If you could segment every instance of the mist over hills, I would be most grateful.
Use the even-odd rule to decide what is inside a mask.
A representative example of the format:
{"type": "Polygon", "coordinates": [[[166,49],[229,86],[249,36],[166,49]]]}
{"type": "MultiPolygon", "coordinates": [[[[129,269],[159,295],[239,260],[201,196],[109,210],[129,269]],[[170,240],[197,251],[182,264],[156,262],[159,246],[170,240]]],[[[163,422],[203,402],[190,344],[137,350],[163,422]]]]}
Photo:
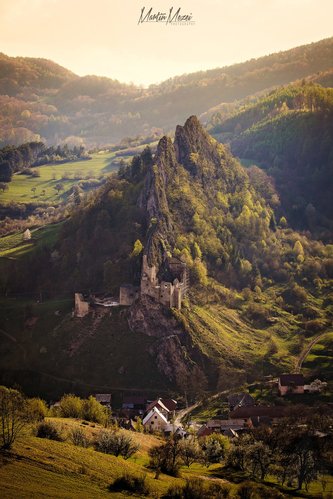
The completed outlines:
{"type": "Polygon", "coordinates": [[[0,125],[0,145],[20,143],[41,138],[55,144],[67,139],[76,144],[99,145],[115,142],[127,135],[151,135],[157,131],[169,131],[192,114],[199,115],[223,102],[228,103],[245,98],[262,91],[322,72],[321,81],[322,85],[330,85],[333,54],[333,38],[227,67],[175,77],[145,89],[126,84],[107,78],[95,76],[80,77],[48,60],[19,57],[13,58],[0,54],[0,104],[2,109],[0,125]]]}

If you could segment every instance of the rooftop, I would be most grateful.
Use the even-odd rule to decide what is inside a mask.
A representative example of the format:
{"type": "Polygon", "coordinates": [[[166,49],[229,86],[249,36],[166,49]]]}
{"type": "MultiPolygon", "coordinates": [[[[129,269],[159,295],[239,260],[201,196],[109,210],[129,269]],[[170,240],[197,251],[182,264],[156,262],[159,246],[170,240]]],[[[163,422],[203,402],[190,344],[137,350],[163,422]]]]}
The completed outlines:
{"type": "Polygon", "coordinates": [[[295,373],[293,374],[284,374],[280,375],[279,380],[280,385],[283,386],[303,386],[304,384],[304,378],[302,374],[295,373]]]}

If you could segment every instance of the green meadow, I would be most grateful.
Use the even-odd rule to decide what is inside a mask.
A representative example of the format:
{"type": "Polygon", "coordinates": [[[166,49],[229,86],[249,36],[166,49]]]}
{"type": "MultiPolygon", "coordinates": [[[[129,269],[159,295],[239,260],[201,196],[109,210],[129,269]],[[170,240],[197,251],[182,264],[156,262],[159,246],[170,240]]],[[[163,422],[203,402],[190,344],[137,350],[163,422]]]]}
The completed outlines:
{"type": "Polygon", "coordinates": [[[0,203],[5,204],[10,202],[23,203],[58,203],[64,200],[73,186],[77,184],[80,180],[104,177],[108,175],[113,171],[119,167],[112,162],[115,156],[115,152],[95,153],[90,160],[84,160],[59,164],[56,163],[32,168],[39,172],[40,176],[36,177],[20,174],[14,175],[12,181],[8,184],[9,190],[0,193],[0,203]],[[63,185],[63,190],[58,192],[54,187],[58,184],[63,185]]]}

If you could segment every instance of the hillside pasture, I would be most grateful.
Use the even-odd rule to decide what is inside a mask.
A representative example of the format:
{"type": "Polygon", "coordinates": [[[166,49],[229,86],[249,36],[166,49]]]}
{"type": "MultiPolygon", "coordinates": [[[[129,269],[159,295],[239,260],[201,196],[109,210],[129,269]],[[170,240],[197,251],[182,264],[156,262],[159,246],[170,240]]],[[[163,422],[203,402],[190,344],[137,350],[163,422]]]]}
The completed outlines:
{"type": "Polygon", "coordinates": [[[114,152],[93,153],[92,159],[62,163],[55,163],[32,168],[41,175],[37,177],[21,174],[15,174],[8,186],[8,190],[0,193],[0,203],[4,204],[12,202],[19,203],[42,203],[44,204],[59,203],[68,197],[73,186],[84,180],[96,180],[105,177],[118,168],[117,164],[112,162],[115,156],[114,152]],[[55,188],[59,183],[64,189],[59,191],[55,188]]]}

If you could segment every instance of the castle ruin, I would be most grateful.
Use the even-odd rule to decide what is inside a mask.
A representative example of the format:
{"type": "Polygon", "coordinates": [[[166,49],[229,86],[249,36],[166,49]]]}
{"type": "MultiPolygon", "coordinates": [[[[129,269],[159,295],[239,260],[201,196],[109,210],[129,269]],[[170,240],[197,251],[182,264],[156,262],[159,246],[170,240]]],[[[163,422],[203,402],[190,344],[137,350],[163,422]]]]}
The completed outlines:
{"type": "Polygon", "coordinates": [[[85,300],[85,299],[81,293],[75,293],[75,305],[74,316],[80,318],[84,317],[88,314],[90,310],[89,305],[89,301],[85,300]]]}
{"type": "Polygon", "coordinates": [[[75,304],[74,317],[84,317],[90,312],[90,304],[94,306],[98,305],[106,307],[113,306],[130,306],[141,296],[149,296],[166,307],[181,309],[183,299],[184,299],[188,290],[189,284],[188,272],[186,264],[177,258],[165,257],[164,261],[159,269],[154,265],[150,266],[148,262],[147,255],[143,256],[140,287],[129,284],[125,284],[120,287],[119,294],[119,303],[108,299],[99,300],[95,296],[91,296],[87,301],[81,293],[75,293],[75,304]]]}
{"type": "Polygon", "coordinates": [[[143,255],[142,270],[140,288],[140,294],[150,296],[160,303],[169,308],[174,307],[181,310],[182,301],[186,295],[188,288],[188,274],[186,264],[177,258],[172,258],[166,257],[160,270],[159,269],[160,279],[155,265],[149,266],[148,262],[147,255],[143,255]]]}

